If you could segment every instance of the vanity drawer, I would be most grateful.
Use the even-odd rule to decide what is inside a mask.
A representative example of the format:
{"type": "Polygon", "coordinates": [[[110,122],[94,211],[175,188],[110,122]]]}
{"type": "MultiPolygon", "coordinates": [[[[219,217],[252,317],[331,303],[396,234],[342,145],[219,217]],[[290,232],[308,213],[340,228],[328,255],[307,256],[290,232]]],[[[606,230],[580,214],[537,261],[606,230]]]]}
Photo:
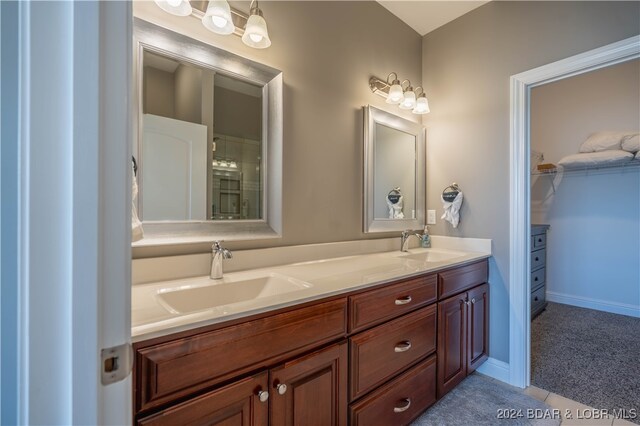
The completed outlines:
{"type": "Polygon", "coordinates": [[[350,425],[355,426],[380,425],[404,425],[408,424],[436,401],[436,356],[434,355],[404,373],[396,379],[373,392],[350,407],[350,425]]]}
{"type": "Polygon", "coordinates": [[[488,281],[488,265],[486,259],[480,262],[443,272],[438,274],[438,298],[443,299],[488,281]]]}
{"type": "Polygon", "coordinates": [[[531,273],[531,289],[534,290],[538,288],[545,283],[545,273],[546,269],[545,268],[541,268],[531,273]]]}
{"type": "Polygon", "coordinates": [[[166,343],[139,349],[136,354],[136,382],[141,384],[135,396],[136,412],[146,410],[256,369],[268,366],[268,362],[278,362],[301,353],[314,347],[346,335],[346,322],[347,304],[346,297],[336,300],[250,321],[166,343]]]}
{"type": "Polygon", "coordinates": [[[535,250],[546,247],[546,233],[544,234],[533,235],[532,238],[533,249],[535,250]]]}
{"type": "Polygon", "coordinates": [[[544,305],[546,301],[546,293],[545,295],[546,288],[547,287],[543,286],[538,289],[532,292],[531,295],[531,311],[534,312],[540,308],[540,306],[544,305]]]}
{"type": "Polygon", "coordinates": [[[433,303],[437,300],[436,287],[437,278],[434,274],[397,283],[384,288],[355,295],[349,298],[350,314],[350,332],[356,332],[411,311],[428,304],[433,303]]]}
{"type": "Polygon", "coordinates": [[[545,249],[540,249],[542,250],[538,250],[531,253],[531,270],[533,271],[537,269],[545,266],[546,253],[545,249]]]}
{"type": "Polygon", "coordinates": [[[431,305],[397,319],[350,337],[350,394],[351,400],[358,398],[389,379],[420,359],[435,351],[436,345],[436,319],[437,305],[431,305]]]}

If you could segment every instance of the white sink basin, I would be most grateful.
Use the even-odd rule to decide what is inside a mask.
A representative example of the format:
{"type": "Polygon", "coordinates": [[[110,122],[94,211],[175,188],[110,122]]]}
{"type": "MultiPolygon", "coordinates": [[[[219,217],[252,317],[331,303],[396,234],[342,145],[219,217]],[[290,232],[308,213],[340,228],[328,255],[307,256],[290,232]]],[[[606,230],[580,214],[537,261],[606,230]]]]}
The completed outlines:
{"type": "Polygon", "coordinates": [[[216,282],[212,281],[176,288],[159,290],[157,296],[161,304],[173,313],[181,314],[211,309],[221,306],[229,305],[283,294],[311,288],[311,284],[289,277],[277,274],[267,274],[267,275],[249,278],[242,280],[216,282]]]}
{"type": "Polygon", "coordinates": [[[401,258],[409,260],[414,260],[420,262],[441,262],[451,260],[466,255],[462,252],[447,250],[448,251],[433,249],[429,249],[424,251],[400,256],[401,258]]]}

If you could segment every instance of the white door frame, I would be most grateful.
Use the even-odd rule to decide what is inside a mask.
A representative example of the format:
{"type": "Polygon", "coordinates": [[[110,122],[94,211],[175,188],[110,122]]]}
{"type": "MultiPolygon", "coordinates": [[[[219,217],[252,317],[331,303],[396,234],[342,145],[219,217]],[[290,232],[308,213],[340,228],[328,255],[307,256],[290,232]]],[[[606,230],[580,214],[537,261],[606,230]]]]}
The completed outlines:
{"type": "Polygon", "coordinates": [[[17,199],[17,209],[2,209],[17,221],[17,229],[2,228],[3,249],[8,247],[14,253],[17,272],[16,287],[17,309],[8,319],[17,329],[17,342],[1,342],[15,345],[16,359],[7,360],[17,373],[16,383],[2,384],[0,400],[11,405],[10,423],[22,424],[129,424],[131,420],[131,378],[107,386],[101,383],[101,349],[130,343],[131,219],[131,152],[132,2],[20,2],[11,11],[17,26],[3,29],[2,36],[17,37],[16,60],[19,72],[8,76],[17,88],[17,118],[3,114],[3,118],[12,118],[17,130],[11,139],[3,142],[17,146],[16,154],[2,160],[3,173],[7,164],[19,164],[7,174],[15,184],[6,195],[17,199]],[[15,238],[4,238],[9,233],[15,233],[15,238]]]}
{"type": "Polygon", "coordinates": [[[640,57],[640,36],[636,36],[512,76],[510,82],[510,247],[509,300],[510,304],[509,355],[510,384],[523,388],[530,384],[530,251],[530,139],[530,90],[534,87],[640,57]]]}

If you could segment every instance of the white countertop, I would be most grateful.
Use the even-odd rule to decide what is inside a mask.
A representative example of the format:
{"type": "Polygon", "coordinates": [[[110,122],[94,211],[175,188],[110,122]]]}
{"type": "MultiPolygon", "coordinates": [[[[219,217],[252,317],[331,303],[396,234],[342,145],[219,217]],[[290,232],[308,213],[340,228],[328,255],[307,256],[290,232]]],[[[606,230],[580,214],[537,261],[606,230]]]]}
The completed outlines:
{"type": "MultiPolygon", "coordinates": [[[[227,273],[222,280],[210,280],[208,276],[202,276],[136,285],[132,287],[132,340],[136,342],[269,311],[345,293],[399,279],[436,271],[490,257],[492,253],[441,248],[417,248],[405,253],[398,251],[359,255],[313,261],[227,273]],[[245,300],[213,307],[181,312],[173,306],[167,303],[166,296],[182,290],[200,289],[206,292],[214,286],[221,286],[215,290],[231,293],[239,289],[237,282],[267,277],[288,281],[291,289],[258,294],[245,300]],[[417,257],[432,256],[434,261],[426,261],[407,258],[406,255],[417,257]]],[[[198,291],[189,293],[196,296],[204,294],[198,291]]],[[[199,300],[193,302],[206,305],[206,301],[199,300]]]]}

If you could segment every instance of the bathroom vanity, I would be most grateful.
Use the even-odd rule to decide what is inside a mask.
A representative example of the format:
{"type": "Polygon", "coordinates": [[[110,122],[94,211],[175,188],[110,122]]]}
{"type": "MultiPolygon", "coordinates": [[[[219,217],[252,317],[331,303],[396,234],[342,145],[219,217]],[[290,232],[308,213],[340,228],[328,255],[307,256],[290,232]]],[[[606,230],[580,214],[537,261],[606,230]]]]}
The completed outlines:
{"type": "Polygon", "coordinates": [[[223,317],[213,324],[137,340],[134,344],[134,423],[141,425],[210,424],[258,425],[319,424],[326,425],[407,424],[454,387],[487,358],[489,301],[487,255],[470,259],[460,256],[457,262],[437,262],[428,271],[378,283],[374,282],[285,307],[227,320],[223,317]]]}

